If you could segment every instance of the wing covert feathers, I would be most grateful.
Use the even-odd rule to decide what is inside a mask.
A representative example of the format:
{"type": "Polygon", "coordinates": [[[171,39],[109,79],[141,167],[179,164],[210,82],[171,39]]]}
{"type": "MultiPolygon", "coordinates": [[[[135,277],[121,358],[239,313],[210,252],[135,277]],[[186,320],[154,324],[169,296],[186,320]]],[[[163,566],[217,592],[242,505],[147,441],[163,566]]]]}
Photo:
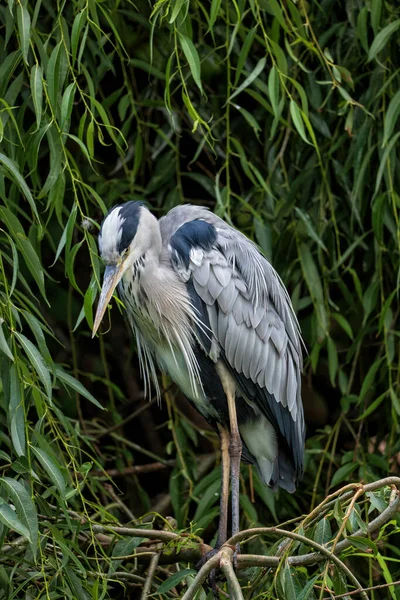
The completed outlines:
{"type": "Polygon", "coordinates": [[[298,477],[302,469],[304,436],[304,423],[300,391],[300,375],[302,367],[301,337],[299,327],[287,291],[274,269],[247,238],[214,215],[203,209],[186,206],[173,209],[164,219],[174,218],[168,222],[160,223],[166,252],[175,270],[184,281],[191,279],[195,292],[204,304],[208,313],[212,338],[235,377],[244,396],[255,402],[286,441],[293,455],[298,477]],[[179,224],[178,209],[187,211],[179,224]]]}

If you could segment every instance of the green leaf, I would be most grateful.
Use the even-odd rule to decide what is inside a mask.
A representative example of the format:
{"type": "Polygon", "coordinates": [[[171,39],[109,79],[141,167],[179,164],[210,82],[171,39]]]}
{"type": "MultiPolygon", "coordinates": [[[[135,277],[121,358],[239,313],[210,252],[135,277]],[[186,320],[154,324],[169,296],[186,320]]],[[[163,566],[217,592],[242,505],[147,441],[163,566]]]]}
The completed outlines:
{"type": "Polygon", "coordinates": [[[55,373],[58,379],[59,379],[81,395],[86,398],[92,403],[100,409],[104,410],[104,408],[84,386],[75,378],[58,367],[55,368],[55,373]]]}
{"type": "Polygon", "coordinates": [[[385,392],[382,394],[371,403],[367,408],[367,409],[355,420],[360,421],[364,419],[375,411],[380,405],[383,401],[387,395],[387,392],[385,392]]]}
{"type": "Polygon", "coordinates": [[[368,29],[367,25],[368,15],[368,7],[364,5],[359,12],[357,19],[357,35],[365,52],[368,53],[368,29]]]}
{"type": "Polygon", "coordinates": [[[281,584],[283,588],[284,592],[284,600],[297,600],[299,591],[299,587],[296,578],[296,571],[286,562],[280,575],[281,580],[281,584]]]}
{"type": "Polygon", "coordinates": [[[61,106],[61,117],[60,126],[61,130],[65,132],[69,129],[67,125],[70,119],[73,105],[76,88],[75,83],[70,83],[67,87],[63,95],[61,106]]]}
{"type": "Polygon", "coordinates": [[[54,47],[47,64],[46,74],[49,98],[54,112],[57,112],[57,106],[59,86],[60,72],[60,58],[62,46],[62,40],[54,47]]]}
{"type": "Polygon", "coordinates": [[[373,60],[377,55],[385,46],[388,42],[393,33],[399,29],[400,25],[400,19],[398,19],[388,25],[378,33],[374,39],[369,51],[368,56],[368,61],[373,60]]]}
{"type": "MultiPolygon", "coordinates": [[[[378,171],[376,177],[375,192],[374,190],[375,195],[378,193],[382,180],[385,170],[387,170],[389,166],[389,158],[393,148],[397,147],[396,145],[400,136],[400,132],[397,132],[388,142],[384,151],[381,158],[378,171]]],[[[375,208],[379,198],[379,204],[381,205],[386,199],[386,192],[379,197],[374,200],[373,210],[375,208]]],[[[383,223],[384,211],[380,210],[379,211],[378,217],[377,221],[383,223]]]]}
{"type": "Polygon", "coordinates": [[[359,467],[358,463],[352,462],[346,464],[342,466],[335,472],[333,476],[330,484],[330,488],[334,487],[340,483],[346,480],[347,481],[349,476],[355,469],[359,467]]]}
{"type": "Polygon", "coordinates": [[[209,29],[207,30],[211,31],[216,20],[220,12],[221,0],[212,0],[211,4],[209,22],[209,29]]]}
{"type": "MultiPolygon", "coordinates": [[[[384,578],[387,584],[393,583],[393,579],[387,564],[386,558],[379,552],[375,555],[379,565],[382,570],[384,578]]],[[[392,600],[397,600],[396,589],[394,585],[389,585],[388,589],[390,593],[392,600]]]]}
{"type": "Polygon", "coordinates": [[[338,356],[336,346],[334,342],[331,337],[327,338],[328,362],[329,372],[331,384],[334,388],[336,385],[335,381],[336,377],[338,368],[338,356]]]}
{"type": "Polygon", "coordinates": [[[6,477],[2,477],[0,481],[2,485],[6,488],[15,507],[17,516],[24,526],[28,529],[32,552],[34,557],[36,558],[38,542],[38,519],[35,505],[30,495],[24,486],[17,480],[6,477]]]}
{"type": "Polygon", "coordinates": [[[288,32],[288,26],[284,16],[282,10],[277,1],[278,0],[268,0],[268,8],[271,13],[272,13],[279,23],[283,29],[284,31],[288,32]]]}
{"type": "Polygon", "coordinates": [[[34,344],[25,336],[19,332],[15,332],[15,335],[20,342],[26,353],[30,362],[44,386],[48,399],[51,401],[52,392],[51,379],[49,370],[46,365],[40,353],[34,344]]]}
{"type": "Polygon", "coordinates": [[[302,139],[308,144],[310,144],[310,142],[307,138],[305,131],[303,119],[303,113],[302,111],[294,100],[290,100],[290,113],[294,124],[296,128],[302,139]]]}
{"type": "Polygon", "coordinates": [[[41,66],[36,63],[32,68],[30,78],[30,85],[35,114],[36,119],[37,129],[39,129],[41,121],[42,115],[43,91],[43,74],[41,66]]]}
{"type": "Polygon", "coordinates": [[[72,26],[71,37],[71,46],[72,64],[73,67],[76,59],[78,46],[81,32],[83,27],[86,22],[87,18],[87,9],[85,8],[77,14],[75,18],[72,26]]]}
{"type": "Polygon", "coordinates": [[[322,545],[326,544],[332,540],[332,533],[330,524],[329,520],[324,516],[317,524],[313,538],[316,542],[322,545]]]}
{"type": "Polygon", "coordinates": [[[188,569],[183,569],[177,572],[172,575],[159,586],[157,588],[157,594],[165,593],[169,591],[175,587],[184,580],[188,575],[194,575],[198,572],[193,569],[187,568],[188,569]]]}
{"type": "Polygon", "coordinates": [[[260,130],[261,132],[261,128],[254,116],[248,111],[241,107],[242,106],[235,105],[235,108],[241,113],[256,135],[257,135],[260,130]]]}
{"type": "Polygon", "coordinates": [[[12,508],[8,504],[2,503],[0,506],[0,521],[6,525],[7,527],[25,537],[31,542],[30,534],[29,531],[18,518],[16,514],[12,508]]]}
{"type": "Polygon", "coordinates": [[[19,33],[21,50],[25,63],[28,64],[28,57],[30,42],[30,37],[31,21],[29,12],[27,7],[25,3],[18,2],[16,11],[18,30],[19,33]]]}
{"type": "Polygon", "coordinates": [[[327,317],[325,307],[323,289],[319,273],[315,262],[310,250],[306,244],[302,243],[299,249],[299,255],[301,262],[303,273],[317,314],[318,320],[324,336],[327,330],[327,317]]]}
{"type": "Polygon", "coordinates": [[[332,316],[342,328],[344,330],[351,340],[354,340],[354,337],[352,329],[349,323],[346,318],[342,315],[338,313],[333,313],[332,316]]]}
{"type": "Polygon", "coordinates": [[[258,62],[253,70],[246,78],[238,88],[230,96],[227,101],[230,101],[239,94],[250,85],[253,81],[257,79],[257,78],[264,69],[266,64],[266,57],[262,57],[258,62]]]}
{"type": "Polygon", "coordinates": [[[257,25],[248,31],[244,42],[238,59],[236,68],[234,85],[236,86],[240,78],[241,74],[249,53],[251,47],[253,43],[258,26],[257,25]]]}
{"type": "Polygon", "coordinates": [[[50,169],[46,180],[38,197],[40,199],[42,198],[55,186],[60,174],[62,171],[62,158],[63,156],[61,142],[59,132],[54,124],[46,130],[46,136],[50,150],[50,169]]]}
{"type": "Polygon", "coordinates": [[[15,451],[18,456],[24,456],[26,452],[25,416],[23,391],[17,367],[14,363],[13,365],[11,365],[9,377],[10,381],[10,390],[8,411],[9,415],[10,429],[11,438],[15,451]]]}
{"type": "Polygon", "coordinates": [[[38,286],[42,296],[46,299],[45,293],[43,268],[40,260],[30,241],[26,236],[23,227],[15,215],[11,211],[4,207],[0,207],[0,215],[7,226],[10,232],[14,237],[17,246],[24,258],[26,264],[35,281],[38,286]]]}
{"type": "Polygon", "coordinates": [[[374,33],[376,34],[379,28],[380,23],[381,19],[382,7],[382,0],[374,0],[371,4],[371,23],[374,33]]]}
{"type": "Polygon", "coordinates": [[[197,51],[192,41],[186,36],[182,34],[179,34],[179,38],[180,44],[187,61],[189,65],[190,70],[194,80],[200,91],[203,92],[201,80],[201,68],[200,59],[197,51]]]}
{"type": "Polygon", "coordinates": [[[380,358],[373,363],[369,369],[363,380],[363,381],[359,396],[358,403],[361,403],[366,395],[370,390],[375,388],[375,377],[382,363],[383,359],[384,358],[380,358]]]}
{"type": "Polygon", "coordinates": [[[172,9],[171,15],[169,19],[169,23],[172,24],[176,19],[181,11],[182,5],[187,4],[187,0],[175,0],[175,2],[172,9]]]}
{"type": "Polygon", "coordinates": [[[268,78],[268,88],[269,96],[272,108],[274,112],[275,118],[280,118],[281,110],[279,102],[280,88],[280,83],[279,74],[274,64],[270,71],[268,78]]]}
{"type": "Polygon", "coordinates": [[[31,450],[36,456],[45,471],[52,482],[58,490],[62,499],[65,500],[65,496],[66,484],[64,480],[63,476],[59,468],[46,452],[42,449],[31,446],[31,450]]]}
{"type": "Polygon", "coordinates": [[[4,154],[0,152],[0,163],[2,163],[9,173],[11,177],[18,185],[25,197],[28,201],[35,216],[37,220],[38,224],[40,224],[40,220],[36,205],[32,195],[24,179],[20,173],[16,164],[4,154]]]}
{"type": "Polygon", "coordinates": [[[391,99],[389,104],[387,110],[384,120],[384,133],[383,137],[382,146],[386,145],[397,122],[400,112],[400,89],[391,99]]]}
{"type": "Polygon", "coordinates": [[[218,499],[219,497],[220,483],[219,478],[212,483],[208,487],[204,493],[197,507],[193,520],[196,523],[199,518],[204,515],[218,499]]]}
{"type": "Polygon", "coordinates": [[[306,228],[307,233],[311,239],[312,239],[327,253],[327,248],[320,237],[315,230],[311,219],[308,213],[304,212],[303,210],[296,206],[295,205],[294,209],[296,213],[300,218],[304,224],[306,228]]]}
{"type": "Polygon", "coordinates": [[[13,361],[14,361],[14,357],[10,349],[4,334],[3,327],[2,327],[4,320],[0,318],[0,348],[5,355],[13,361]]]}

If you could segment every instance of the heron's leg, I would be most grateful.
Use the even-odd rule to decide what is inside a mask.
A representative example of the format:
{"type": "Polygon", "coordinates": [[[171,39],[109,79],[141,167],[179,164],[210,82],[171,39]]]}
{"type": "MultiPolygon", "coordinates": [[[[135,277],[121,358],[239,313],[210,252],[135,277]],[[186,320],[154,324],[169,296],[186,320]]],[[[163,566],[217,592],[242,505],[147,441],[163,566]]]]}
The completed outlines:
{"type": "Polygon", "coordinates": [[[216,548],[219,548],[227,539],[228,504],[229,502],[229,484],[230,462],[229,445],[230,447],[230,436],[228,431],[220,425],[218,425],[221,454],[221,482],[220,505],[220,515],[219,520],[218,535],[216,544],[216,548]]]}
{"type": "MultiPolygon", "coordinates": [[[[232,500],[232,536],[239,532],[239,504],[240,466],[242,450],[242,443],[238,426],[237,417],[235,397],[233,390],[227,390],[227,396],[230,426],[230,441],[229,452],[231,464],[231,478],[232,500]]],[[[239,551],[239,544],[236,550],[239,551]]]]}

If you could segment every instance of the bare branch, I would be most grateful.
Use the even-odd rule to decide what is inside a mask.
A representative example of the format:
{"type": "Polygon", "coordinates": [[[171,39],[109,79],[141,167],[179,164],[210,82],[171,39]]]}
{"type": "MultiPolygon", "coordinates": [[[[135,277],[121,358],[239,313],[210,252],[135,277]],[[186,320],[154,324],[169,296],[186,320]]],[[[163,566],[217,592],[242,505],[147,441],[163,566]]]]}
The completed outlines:
{"type": "Polygon", "coordinates": [[[232,559],[234,551],[231,547],[222,547],[220,554],[220,568],[224,573],[227,581],[230,594],[230,598],[234,600],[244,600],[240,585],[232,565],[232,559]]]}
{"type": "MultiPolygon", "coordinates": [[[[256,528],[249,530],[240,532],[231,537],[226,543],[226,545],[234,546],[238,543],[247,538],[262,535],[269,533],[276,534],[299,541],[314,548],[328,559],[335,563],[337,567],[345,573],[350,581],[357,587],[361,589],[361,585],[355,576],[345,564],[334,554],[330,550],[318,543],[302,535],[293,532],[289,532],[275,527],[271,527],[267,528],[256,528]]],[[[364,593],[360,592],[361,596],[366,600],[368,600],[368,596],[364,593]]]]}
{"type": "Polygon", "coordinates": [[[193,600],[197,592],[212,570],[216,568],[219,564],[220,558],[220,554],[218,553],[209,559],[201,568],[195,578],[189,589],[185,593],[181,600],[193,600]]]}
{"type": "Polygon", "coordinates": [[[141,600],[146,600],[151,592],[151,587],[155,573],[159,560],[159,555],[155,554],[151,559],[146,579],[141,596],[141,600]]]}

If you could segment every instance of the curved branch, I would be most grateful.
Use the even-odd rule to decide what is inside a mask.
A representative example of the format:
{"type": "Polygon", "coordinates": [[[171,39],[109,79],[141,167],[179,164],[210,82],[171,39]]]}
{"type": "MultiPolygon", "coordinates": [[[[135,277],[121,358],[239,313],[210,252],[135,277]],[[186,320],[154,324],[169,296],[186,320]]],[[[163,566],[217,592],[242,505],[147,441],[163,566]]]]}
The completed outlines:
{"type": "Polygon", "coordinates": [[[193,600],[197,592],[210,573],[214,569],[219,565],[220,557],[220,552],[210,558],[201,568],[196,576],[189,589],[186,591],[181,600],[193,600]]]}
{"type": "MultiPolygon", "coordinates": [[[[292,532],[290,532],[274,527],[268,528],[256,528],[238,533],[231,537],[226,543],[226,545],[235,546],[247,537],[259,536],[268,533],[276,534],[299,541],[314,548],[328,559],[335,563],[337,567],[345,573],[350,581],[358,588],[362,587],[355,576],[345,564],[334,554],[330,550],[318,543],[302,535],[292,532]]],[[[364,600],[368,600],[367,594],[361,591],[360,593],[364,600]]]]}
{"type": "Polygon", "coordinates": [[[224,574],[228,583],[228,588],[230,593],[230,597],[234,600],[244,600],[241,588],[232,565],[232,559],[234,552],[233,548],[227,547],[222,547],[220,554],[220,567],[224,574]]]}

